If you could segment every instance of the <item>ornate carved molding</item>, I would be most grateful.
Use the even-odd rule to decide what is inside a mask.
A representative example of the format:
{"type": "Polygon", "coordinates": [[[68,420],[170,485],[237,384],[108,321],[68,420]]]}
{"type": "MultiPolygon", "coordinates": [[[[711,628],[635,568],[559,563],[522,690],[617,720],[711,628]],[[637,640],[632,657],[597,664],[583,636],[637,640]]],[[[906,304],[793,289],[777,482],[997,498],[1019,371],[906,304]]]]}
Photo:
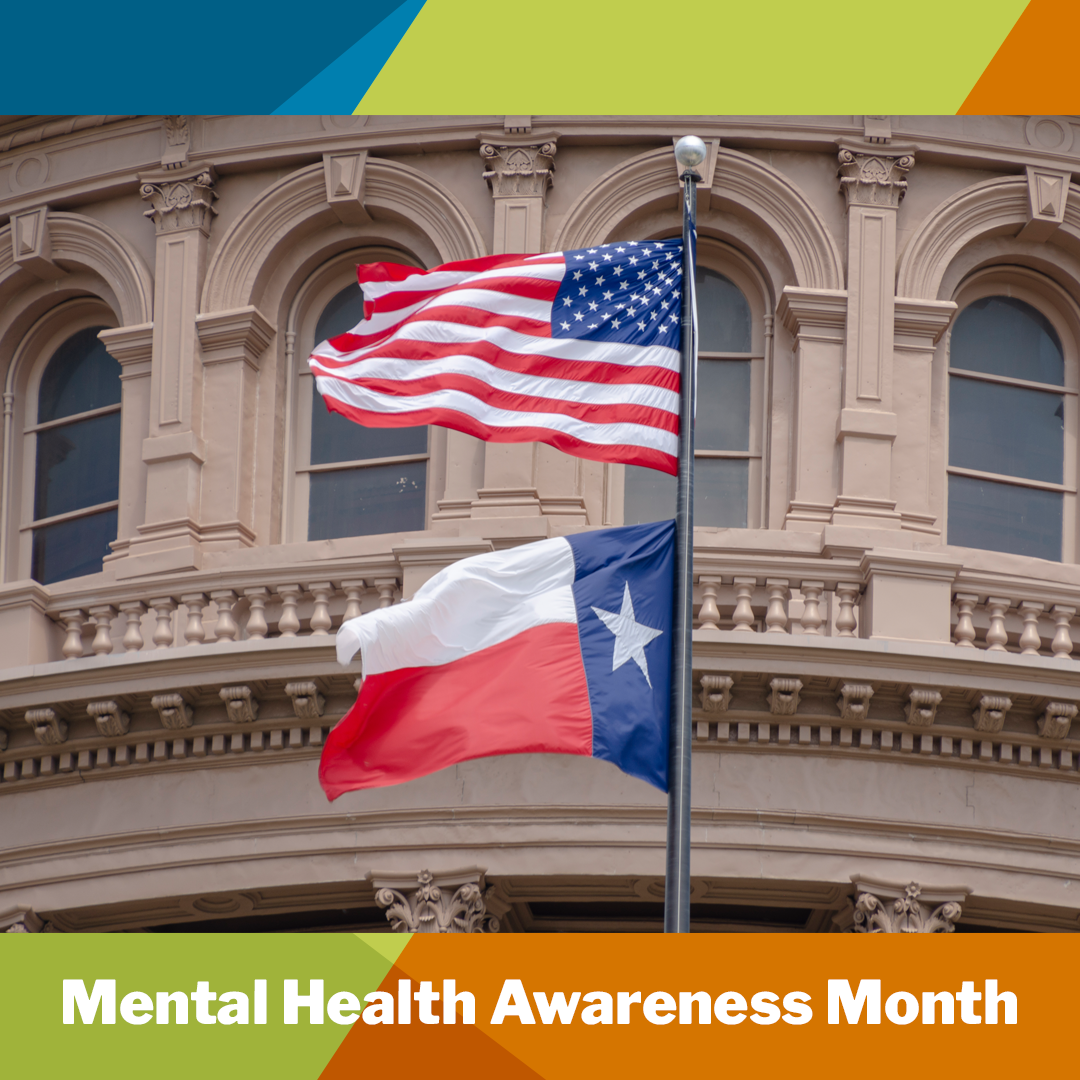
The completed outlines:
{"type": "Polygon", "coordinates": [[[204,165],[189,175],[175,176],[168,173],[158,176],[143,176],[140,191],[142,199],[149,201],[152,207],[143,214],[154,221],[158,234],[197,228],[208,235],[212,217],[218,212],[212,205],[217,196],[213,189],[216,179],[212,166],[204,165]]]}
{"type": "Polygon", "coordinates": [[[294,712],[298,719],[313,720],[320,718],[325,708],[325,699],[314,682],[288,683],[285,688],[285,693],[291,698],[294,712]]]}
{"type": "Polygon", "coordinates": [[[165,116],[163,123],[166,146],[161,161],[162,167],[166,169],[180,169],[187,163],[191,134],[190,129],[189,118],[185,116],[165,116]]]}
{"type": "Polygon", "coordinates": [[[994,695],[984,694],[979,701],[978,708],[973,712],[972,717],[976,730],[991,734],[1001,732],[1006,715],[1013,703],[1009,697],[1002,695],[994,695]]]}
{"type": "Polygon", "coordinates": [[[861,152],[843,147],[838,153],[840,186],[848,205],[898,206],[906,191],[907,183],[903,176],[914,166],[914,156],[910,153],[889,153],[861,152]]]}
{"type": "Polygon", "coordinates": [[[862,890],[866,883],[856,881],[852,933],[949,933],[954,931],[956,922],[962,914],[961,900],[966,899],[966,892],[958,892],[954,897],[945,898],[930,893],[923,899],[921,886],[913,881],[899,894],[886,886],[872,885],[873,892],[862,890]],[[934,907],[935,900],[945,900],[934,907]]]}
{"type": "Polygon", "coordinates": [[[796,713],[803,684],[799,679],[777,677],[771,680],[769,685],[771,691],[769,699],[770,711],[773,715],[788,716],[796,713]]]}
{"type": "Polygon", "coordinates": [[[362,225],[371,221],[371,217],[364,204],[365,195],[364,184],[368,150],[351,153],[325,153],[323,159],[327,203],[344,224],[362,225]]]}
{"type": "Polygon", "coordinates": [[[941,692],[932,689],[918,688],[912,688],[909,695],[909,701],[905,708],[908,725],[923,728],[932,726],[935,721],[937,709],[942,699],[941,692]]]}
{"type": "Polygon", "coordinates": [[[219,692],[220,699],[225,703],[229,719],[235,723],[250,723],[257,719],[259,707],[259,701],[253,697],[251,688],[245,685],[237,686],[223,687],[219,692]]]}
{"type": "Polygon", "coordinates": [[[1071,724],[1076,717],[1078,710],[1077,704],[1052,701],[1047,704],[1042,716],[1037,719],[1038,735],[1045,739],[1063,739],[1068,736],[1071,724]]]}
{"type": "Polygon", "coordinates": [[[733,680],[730,676],[722,675],[703,675],[701,679],[702,693],[702,709],[707,712],[726,712],[729,707],[733,680]]]}
{"type": "Polygon", "coordinates": [[[25,720],[33,729],[38,742],[43,745],[57,745],[66,741],[68,733],[68,724],[59,718],[54,709],[45,707],[27,710],[25,714],[25,720]]]}
{"type": "Polygon", "coordinates": [[[553,182],[554,158],[556,151],[556,142],[552,139],[535,145],[497,145],[486,142],[480,146],[480,155],[487,166],[482,176],[488,183],[495,197],[543,197],[553,182]]]}
{"type": "Polygon", "coordinates": [[[154,696],[151,700],[151,705],[158,713],[159,719],[163,728],[173,730],[184,729],[192,726],[193,720],[193,710],[180,694],[175,693],[154,696]]]}
{"type": "Polygon", "coordinates": [[[87,703],[86,711],[94,720],[100,734],[104,736],[119,736],[127,733],[130,726],[130,718],[128,714],[120,709],[116,701],[108,700],[87,703]]]}
{"type": "Polygon", "coordinates": [[[424,869],[413,879],[404,875],[369,875],[374,886],[376,903],[385,910],[394,932],[423,933],[494,933],[499,931],[499,919],[487,912],[482,870],[435,875],[424,869]]]}
{"type": "Polygon", "coordinates": [[[864,721],[868,718],[869,702],[874,693],[873,687],[867,684],[852,684],[844,684],[841,688],[841,695],[837,702],[842,720],[856,722],[864,721]]]}

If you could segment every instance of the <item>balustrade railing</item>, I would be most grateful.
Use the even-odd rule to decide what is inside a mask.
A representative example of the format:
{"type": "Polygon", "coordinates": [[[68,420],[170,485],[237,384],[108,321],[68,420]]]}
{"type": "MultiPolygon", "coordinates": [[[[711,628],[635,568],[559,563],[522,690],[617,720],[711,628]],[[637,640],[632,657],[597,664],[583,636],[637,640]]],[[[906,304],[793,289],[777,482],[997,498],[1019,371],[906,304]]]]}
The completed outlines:
{"type": "Polygon", "coordinates": [[[1075,646],[1072,634],[1072,623],[1080,606],[1080,595],[1062,586],[1059,597],[1046,597],[1044,586],[1032,590],[1033,598],[1025,598],[1023,593],[1008,597],[959,588],[953,594],[952,636],[956,646],[967,649],[977,648],[993,652],[1010,652],[1033,656],[1071,657],[1075,646]]]}

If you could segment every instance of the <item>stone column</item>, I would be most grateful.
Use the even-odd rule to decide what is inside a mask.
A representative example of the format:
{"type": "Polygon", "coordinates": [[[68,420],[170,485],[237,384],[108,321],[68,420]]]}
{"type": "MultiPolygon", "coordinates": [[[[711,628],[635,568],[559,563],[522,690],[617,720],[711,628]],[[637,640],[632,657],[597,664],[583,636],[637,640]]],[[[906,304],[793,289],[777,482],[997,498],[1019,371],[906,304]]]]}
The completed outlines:
{"type": "Polygon", "coordinates": [[[852,910],[837,917],[837,925],[843,932],[858,933],[951,933],[962,913],[962,904],[968,898],[969,890],[963,887],[929,889],[911,881],[907,886],[864,879],[854,879],[855,893],[852,910]]]}
{"type": "Polygon", "coordinates": [[[499,931],[499,919],[487,910],[486,901],[491,891],[484,883],[484,871],[478,868],[434,874],[425,869],[416,875],[371,873],[368,877],[375,890],[376,903],[385,910],[394,932],[409,933],[494,933],[499,931]]]}
{"type": "Polygon", "coordinates": [[[786,287],[776,310],[781,323],[794,339],[792,425],[792,471],[789,501],[784,523],[784,529],[819,531],[830,521],[837,492],[836,477],[836,435],[840,404],[839,389],[843,366],[844,329],[848,298],[843,291],[812,290],[786,287]]]}
{"type": "MultiPolygon", "coordinates": [[[[487,519],[486,530],[522,538],[548,536],[549,526],[543,519],[553,515],[567,526],[586,524],[585,502],[582,496],[582,463],[543,444],[521,443],[487,443],[484,447],[483,481],[469,512],[473,518],[487,519]]],[[[555,138],[524,134],[516,139],[504,134],[483,142],[479,151],[485,165],[483,176],[492,191],[494,209],[493,254],[542,252],[546,195],[554,177],[555,138]]],[[[460,450],[451,432],[450,456],[460,457],[460,450]]]]}
{"type": "Polygon", "coordinates": [[[915,164],[911,152],[893,147],[884,148],[872,145],[840,147],[840,185],[848,205],[848,305],[841,412],[836,434],[840,449],[840,489],[832,514],[833,523],[875,528],[899,528],[901,523],[891,485],[893,443],[898,432],[893,404],[893,351],[897,208],[907,186],[904,176],[915,164]]]}
{"type": "Polygon", "coordinates": [[[146,515],[129,547],[129,559],[118,565],[118,575],[199,567],[201,560],[199,520],[202,490],[202,467],[205,459],[203,430],[202,362],[195,322],[207,259],[207,243],[213,215],[215,174],[210,164],[141,175],[141,196],[150,205],[144,214],[154,222],[157,234],[149,434],[142,446],[142,459],[147,468],[146,515]]]}

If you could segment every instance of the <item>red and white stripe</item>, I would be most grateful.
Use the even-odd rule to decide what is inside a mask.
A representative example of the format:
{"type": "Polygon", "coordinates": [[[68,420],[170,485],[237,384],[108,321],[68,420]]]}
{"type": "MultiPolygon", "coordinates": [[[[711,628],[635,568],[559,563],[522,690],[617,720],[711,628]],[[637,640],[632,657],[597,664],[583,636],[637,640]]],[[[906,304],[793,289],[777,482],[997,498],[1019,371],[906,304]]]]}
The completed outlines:
{"type": "Polygon", "coordinates": [[[567,268],[562,253],[531,256],[507,255],[450,263],[427,272],[396,264],[371,264],[357,268],[365,299],[365,321],[351,331],[320,344],[308,361],[328,408],[366,426],[385,427],[439,424],[494,442],[545,442],[573,455],[594,460],[647,466],[674,474],[676,470],[679,394],[679,352],[666,346],[551,338],[552,305],[567,268]]]}

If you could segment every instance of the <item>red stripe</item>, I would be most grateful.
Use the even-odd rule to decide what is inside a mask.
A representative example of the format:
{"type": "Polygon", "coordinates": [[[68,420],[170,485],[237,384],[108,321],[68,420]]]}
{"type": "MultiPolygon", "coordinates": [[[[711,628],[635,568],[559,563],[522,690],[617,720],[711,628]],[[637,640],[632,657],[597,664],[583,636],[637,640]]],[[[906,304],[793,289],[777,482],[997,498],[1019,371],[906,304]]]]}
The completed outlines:
{"type": "Polygon", "coordinates": [[[319,780],[331,801],[349,790],[385,786],[417,778],[460,762],[487,756],[516,753],[552,753],[592,755],[592,718],[576,623],[556,623],[533,627],[506,641],[443,666],[403,669],[366,677],[357,702],[330,733],[319,766],[319,780]]]}
{"type": "Polygon", "coordinates": [[[549,302],[553,301],[561,285],[561,281],[519,276],[507,276],[498,278],[471,278],[456,284],[427,290],[406,288],[378,298],[373,302],[374,313],[381,314],[403,309],[441,295],[467,290],[484,290],[549,302]]]}
{"type": "Polygon", "coordinates": [[[409,278],[435,271],[468,272],[479,273],[504,266],[521,265],[525,263],[551,263],[564,261],[561,253],[553,253],[547,256],[533,257],[517,254],[501,254],[440,264],[431,271],[395,263],[378,263],[362,264],[357,267],[357,279],[362,285],[365,281],[380,282],[404,281],[409,278]]]}
{"type": "Polygon", "coordinates": [[[627,444],[599,444],[587,442],[560,431],[544,427],[506,427],[486,424],[466,414],[446,408],[424,408],[402,413],[388,414],[356,408],[329,395],[323,395],[327,408],[363,425],[371,427],[405,427],[433,424],[454,429],[487,441],[504,443],[541,442],[572,455],[590,460],[644,466],[674,475],[678,473],[676,456],[653,448],[627,444]]]}
{"type": "Polygon", "coordinates": [[[366,335],[347,333],[329,340],[332,346],[342,352],[352,351],[380,343],[398,332],[403,325],[418,323],[449,323],[477,328],[503,327],[534,337],[551,338],[550,321],[507,315],[496,315],[481,309],[467,307],[441,306],[429,313],[427,309],[422,309],[380,332],[366,335]]]}
{"type": "Polygon", "coordinates": [[[677,434],[679,421],[678,414],[654,407],[631,403],[602,403],[573,401],[560,398],[542,397],[499,389],[473,376],[457,373],[441,373],[416,379],[398,380],[359,378],[343,381],[392,398],[405,399],[443,390],[450,390],[462,392],[494,408],[518,412],[553,413],[578,419],[592,424],[633,423],[677,434]]]}
{"type": "MultiPolygon", "coordinates": [[[[486,340],[462,343],[425,342],[408,339],[394,339],[365,353],[361,361],[382,358],[422,361],[437,360],[448,356],[463,355],[479,359],[501,370],[579,382],[607,385],[637,385],[652,386],[679,393],[679,371],[655,366],[638,366],[593,361],[560,359],[544,355],[509,352],[486,340]]],[[[346,367],[358,363],[356,358],[338,360],[316,352],[315,357],[327,369],[346,367]]]]}

